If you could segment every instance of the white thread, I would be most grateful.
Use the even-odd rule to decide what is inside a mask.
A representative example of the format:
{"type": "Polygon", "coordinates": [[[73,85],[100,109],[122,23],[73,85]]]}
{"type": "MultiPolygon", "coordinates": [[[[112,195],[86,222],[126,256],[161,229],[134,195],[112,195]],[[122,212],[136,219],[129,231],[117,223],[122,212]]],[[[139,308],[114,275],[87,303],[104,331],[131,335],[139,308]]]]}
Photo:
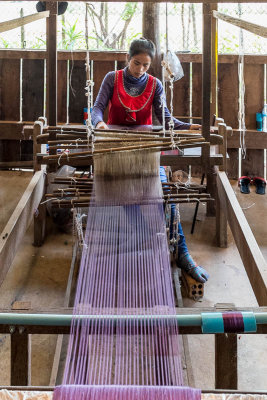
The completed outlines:
{"type": "Polygon", "coordinates": [[[65,149],[61,154],[58,159],[58,164],[60,167],[60,160],[63,155],[66,155],[67,157],[67,161],[69,161],[68,151],[67,153],[65,149]]]}
{"type": "Polygon", "coordinates": [[[249,209],[255,205],[255,203],[252,203],[252,204],[246,207],[242,207],[241,206],[242,210],[246,210],[249,209]]]}
{"type": "Polygon", "coordinates": [[[58,198],[54,197],[56,198],[51,198],[44,201],[39,204],[41,205],[47,203],[54,200],[58,200],[58,198]]]}

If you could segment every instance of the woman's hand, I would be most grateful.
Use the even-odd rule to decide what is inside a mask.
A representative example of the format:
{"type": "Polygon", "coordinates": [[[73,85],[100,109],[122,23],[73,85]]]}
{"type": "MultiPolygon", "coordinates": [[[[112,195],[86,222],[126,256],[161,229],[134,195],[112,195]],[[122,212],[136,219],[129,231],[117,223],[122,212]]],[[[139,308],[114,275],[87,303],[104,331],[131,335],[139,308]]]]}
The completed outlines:
{"type": "Polygon", "coordinates": [[[96,126],[97,129],[109,129],[105,122],[104,121],[100,121],[96,126]]]}
{"type": "Polygon", "coordinates": [[[191,124],[190,129],[191,130],[199,130],[203,127],[201,125],[197,124],[191,124]]]}

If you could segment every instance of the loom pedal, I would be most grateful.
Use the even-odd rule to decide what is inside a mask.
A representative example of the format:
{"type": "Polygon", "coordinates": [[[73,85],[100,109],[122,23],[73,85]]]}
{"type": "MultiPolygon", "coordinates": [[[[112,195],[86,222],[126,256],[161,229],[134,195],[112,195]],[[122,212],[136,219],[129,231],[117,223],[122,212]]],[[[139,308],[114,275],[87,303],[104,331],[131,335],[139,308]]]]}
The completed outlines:
{"type": "Polygon", "coordinates": [[[189,275],[183,270],[181,272],[181,276],[184,290],[186,297],[187,297],[196,301],[197,301],[203,298],[204,294],[204,283],[199,282],[197,281],[189,275]]]}

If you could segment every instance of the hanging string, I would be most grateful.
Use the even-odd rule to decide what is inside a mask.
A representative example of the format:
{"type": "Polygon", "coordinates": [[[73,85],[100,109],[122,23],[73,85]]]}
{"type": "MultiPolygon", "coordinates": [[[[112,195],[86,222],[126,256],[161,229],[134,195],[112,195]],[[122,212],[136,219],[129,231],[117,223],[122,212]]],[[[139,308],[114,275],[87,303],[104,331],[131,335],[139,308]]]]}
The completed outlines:
{"type": "MultiPolygon", "coordinates": [[[[245,117],[245,93],[244,70],[244,44],[243,29],[240,28],[239,33],[239,50],[238,65],[239,87],[239,123],[240,137],[240,141],[241,155],[243,159],[246,157],[245,130],[246,132],[245,117]]],[[[241,4],[238,2],[238,13],[240,18],[242,14],[241,4]]]]}
{"type": "Polygon", "coordinates": [[[86,93],[85,94],[87,97],[87,117],[86,122],[87,138],[88,146],[89,148],[91,144],[91,148],[92,154],[94,151],[94,141],[95,143],[94,129],[92,124],[91,115],[91,110],[93,106],[93,89],[94,83],[90,75],[90,69],[89,46],[89,42],[88,37],[89,39],[88,20],[88,5],[86,2],[85,24],[85,30],[86,52],[86,85],[85,89],[86,93]]]}

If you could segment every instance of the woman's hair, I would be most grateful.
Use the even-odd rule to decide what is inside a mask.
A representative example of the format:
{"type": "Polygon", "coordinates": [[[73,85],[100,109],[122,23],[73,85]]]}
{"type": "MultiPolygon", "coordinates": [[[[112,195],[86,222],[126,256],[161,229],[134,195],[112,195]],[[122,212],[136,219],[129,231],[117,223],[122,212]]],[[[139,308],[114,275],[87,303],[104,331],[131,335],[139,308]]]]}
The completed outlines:
{"type": "Polygon", "coordinates": [[[129,50],[129,55],[130,59],[134,56],[139,54],[142,53],[147,53],[150,57],[152,61],[155,56],[155,53],[156,51],[154,43],[150,40],[142,37],[140,39],[136,39],[131,42],[129,50]]]}

